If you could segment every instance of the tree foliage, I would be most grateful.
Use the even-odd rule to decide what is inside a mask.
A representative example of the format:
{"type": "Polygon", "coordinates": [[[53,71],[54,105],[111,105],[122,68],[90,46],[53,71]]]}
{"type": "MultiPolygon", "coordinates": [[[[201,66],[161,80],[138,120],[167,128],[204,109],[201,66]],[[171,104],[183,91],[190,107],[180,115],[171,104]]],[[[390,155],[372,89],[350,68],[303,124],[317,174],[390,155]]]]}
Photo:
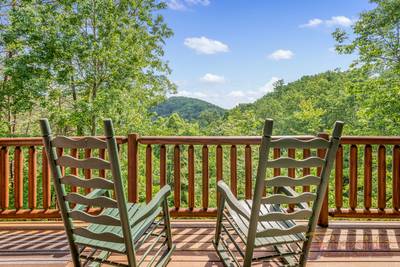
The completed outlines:
{"type": "Polygon", "coordinates": [[[116,2],[107,0],[57,1],[32,0],[16,2],[16,7],[9,8],[7,20],[3,22],[0,34],[4,50],[13,55],[4,60],[4,74],[9,77],[3,94],[13,94],[17,96],[15,101],[22,97],[28,104],[30,99],[37,101],[38,91],[41,98],[41,109],[58,127],[58,132],[82,134],[96,134],[99,120],[104,117],[111,117],[120,127],[132,129],[137,121],[132,117],[148,114],[147,108],[162,99],[166,92],[174,91],[174,87],[167,77],[170,70],[163,60],[165,40],[172,35],[172,31],[168,28],[158,10],[163,9],[166,4],[153,0],[125,0],[116,2]]]}

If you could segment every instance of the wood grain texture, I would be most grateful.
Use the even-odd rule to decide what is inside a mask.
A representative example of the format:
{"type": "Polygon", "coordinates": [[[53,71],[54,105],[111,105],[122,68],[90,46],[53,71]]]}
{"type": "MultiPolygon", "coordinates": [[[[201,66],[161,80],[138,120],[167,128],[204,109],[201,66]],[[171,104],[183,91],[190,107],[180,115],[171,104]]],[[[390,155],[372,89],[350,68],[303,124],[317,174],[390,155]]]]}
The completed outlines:
{"type": "Polygon", "coordinates": [[[153,170],[152,165],[153,167],[152,154],[152,147],[151,145],[147,145],[146,150],[146,169],[145,173],[146,179],[146,201],[147,203],[151,201],[152,197],[153,179],[153,170]]]}
{"type": "Polygon", "coordinates": [[[234,145],[232,145],[230,151],[230,184],[231,190],[234,196],[237,196],[237,147],[234,145]]]}
{"type": "Polygon", "coordinates": [[[205,144],[202,148],[202,204],[203,210],[207,210],[209,201],[209,155],[208,148],[205,144]]]}
{"type": "Polygon", "coordinates": [[[195,146],[191,145],[188,148],[188,203],[189,209],[193,210],[195,203],[195,164],[194,151],[194,147],[195,146]]]}
{"type": "Polygon", "coordinates": [[[174,159],[173,163],[174,169],[174,205],[175,209],[179,209],[180,208],[181,194],[181,170],[180,151],[180,147],[179,145],[175,145],[174,150],[174,159]]]}
{"type": "Polygon", "coordinates": [[[23,153],[21,147],[16,147],[14,153],[14,205],[17,211],[18,210],[22,208],[23,208],[23,176],[24,158],[23,153]]]}
{"type": "Polygon", "coordinates": [[[323,165],[324,164],[324,160],[318,157],[310,157],[306,159],[302,160],[297,160],[287,157],[282,157],[277,159],[268,161],[268,167],[271,168],[303,168],[318,167],[323,165]]]}
{"type": "Polygon", "coordinates": [[[43,208],[48,210],[51,206],[51,185],[50,166],[49,166],[47,157],[45,149],[42,149],[42,196],[43,208]]]}
{"type": "Polygon", "coordinates": [[[37,152],[34,146],[30,146],[28,152],[28,207],[31,209],[35,209],[37,204],[37,152]]]}
{"type": "Polygon", "coordinates": [[[79,177],[75,175],[65,175],[67,176],[63,176],[60,180],[62,184],[66,184],[71,185],[75,187],[94,188],[103,189],[114,189],[114,185],[113,182],[104,178],[98,177],[94,177],[90,179],[82,179],[79,177]]]}
{"type": "Polygon", "coordinates": [[[76,159],[68,155],[63,155],[57,159],[57,164],[61,165],[61,166],[77,168],[88,169],[110,169],[110,164],[109,162],[99,158],[94,158],[80,159],[76,159]]]}
{"type": "Polygon", "coordinates": [[[250,145],[246,145],[245,148],[245,198],[247,199],[251,199],[252,195],[252,150],[250,145]]]}
{"type": "Polygon", "coordinates": [[[370,145],[366,145],[364,149],[364,206],[366,210],[370,209],[372,205],[372,146],[370,145]]]}
{"type": "Polygon", "coordinates": [[[135,203],[139,202],[138,201],[138,147],[139,149],[138,144],[139,135],[137,134],[129,134],[128,137],[128,146],[127,150],[128,164],[128,201],[135,203]]]}
{"type": "Polygon", "coordinates": [[[315,148],[328,148],[329,144],[329,141],[323,138],[317,137],[306,140],[302,140],[297,138],[291,137],[293,138],[287,137],[284,137],[274,140],[271,141],[271,148],[277,148],[284,149],[291,148],[296,149],[298,148],[303,149],[308,148],[306,149],[315,148]]]}
{"type": "Polygon", "coordinates": [[[66,201],[74,203],[88,206],[92,206],[106,208],[117,208],[117,202],[114,200],[108,197],[103,196],[95,197],[87,197],[77,193],[69,193],[64,197],[66,201]]]}
{"type": "Polygon", "coordinates": [[[160,148],[160,187],[163,187],[165,184],[166,186],[166,147],[165,145],[161,145],[160,148]]]}
{"type": "Polygon", "coordinates": [[[393,145],[392,165],[392,182],[393,196],[392,201],[393,207],[397,212],[400,208],[400,147],[399,145],[395,145],[394,147],[393,145]]]}
{"type": "Polygon", "coordinates": [[[95,137],[84,137],[80,139],[74,139],[69,137],[63,136],[57,136],[51,141],[53,146],[56,147],[66,148],[85,149],[89,148],[90,149],[106,149],[107,145],[105,141],[95,137]]]}
{"type": "Polygon", "coordinates": [[[349,158],[350,173],[349,196],[349,204],[350,208],[354,210],[357,206],[357,191],[358,177],[358,149],[356,145],[351,145],[350,148],[350,160],[349,158]]]}
{"type": "Polygon", "coordinates": [[[386,148],[383,144],[378,147],[378,208],[383,211],[386,207],[386,148]]]}

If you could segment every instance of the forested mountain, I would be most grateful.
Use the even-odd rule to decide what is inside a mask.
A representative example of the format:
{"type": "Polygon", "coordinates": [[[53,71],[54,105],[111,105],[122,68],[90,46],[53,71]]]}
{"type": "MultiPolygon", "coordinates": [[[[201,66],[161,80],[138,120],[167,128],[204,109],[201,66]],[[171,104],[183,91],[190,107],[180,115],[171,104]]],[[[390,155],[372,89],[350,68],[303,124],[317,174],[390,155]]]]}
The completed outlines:
{"type": "Polygon", "coordinates": [[[176,113],[181,117],[189,121],[196,121],[204,119],[209,113],[216,117],[222,117],[226,110],[218,106],[205,101],[199,99],[179,96],[170,97],[165,101],[156,106],[153,110],[158,116],[167,117],[175,113],[176,113]]]}

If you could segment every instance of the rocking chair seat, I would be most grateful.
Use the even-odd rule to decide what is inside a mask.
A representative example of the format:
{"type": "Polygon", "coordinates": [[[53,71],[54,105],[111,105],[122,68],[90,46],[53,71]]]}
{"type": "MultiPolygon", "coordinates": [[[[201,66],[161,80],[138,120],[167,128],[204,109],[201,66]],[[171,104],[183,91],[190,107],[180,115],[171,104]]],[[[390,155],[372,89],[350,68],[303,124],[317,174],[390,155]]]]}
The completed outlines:
{"type": "MultiPolygon", "coordinates": [[[[132,226],[131,231],[134,242],[137,242],[146,230],[153,224],[154,220],[161,212],[161,208],[158,208],[154,213],[153,211],[153,216],[149,216],[137,224],[135,223],[136,219],[141,212],[146,208],[146,205],[140,204],[131,203],[127,203],[128,214],[130,223],[132,226]]],[[[125,245],[122,243],[115,243],[107,241],[101,241],[93,239],[86,238],[78,235],[74,235],[76,243],[80,245],[93,247],[119,253],[125,253],[126,251],[125,245]]],[[[118,226],[110,226],[95,224],[89,224],[86,229],[94,232],[107,233],[107,232],[115,234],[122,236],[122,227],[118,226]]],[[[119,214],[118,208],[108,208],[103,210],[102,215],[107,215],[118,218],[119,214]]]]}
{"type": "MultiPolygon", "coordinates": [[[[306,240],[305,234],[301,233],[295,234],[270,237],[257,237],[255,240],[255,247],[260,247],[268,245],[275,245],[292,243],[297,242],[302,242],[306,240]]],[[[249,219],[242,215],[238,213],[227,205],[228,211],[233,223],[232,225],[235,230],[239,236],[245,237],[242,242],[246,243],[248,231],[249,219]]],[[[285,230],[294,226],[297,225],[295,221],[291,220],[287,220],[283,221],[266,221],[258,222],[257,232],[266,230],[271,229],[280,229],[285,230]]],[[[271,212],[285,212],[283,209],[276,205],[262,204],[260,208],[260,215],[264,215],[271,212]]],[[[240,200],[239,202],[241,205],[240,209],[245,210],[249,214],[251,213],[252,201],[250,200],[240,200]]]]}

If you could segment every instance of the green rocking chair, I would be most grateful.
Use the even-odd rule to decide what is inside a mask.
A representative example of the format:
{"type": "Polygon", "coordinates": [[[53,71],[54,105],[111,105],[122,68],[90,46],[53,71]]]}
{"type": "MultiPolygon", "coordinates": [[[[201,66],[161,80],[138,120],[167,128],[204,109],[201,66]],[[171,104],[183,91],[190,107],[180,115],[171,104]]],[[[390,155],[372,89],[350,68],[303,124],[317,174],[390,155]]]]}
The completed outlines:
{"type": "Polygon", "coordinates": [[[232,193],[227,185],[222,180],[218,184],[218,191],[221,195],[218,208],[217,223],[214,245],[225,266],[240,266],[239,258],[243,258],[242,266],[247,267],[256,261],[263,263],[266,259],[276,264],[290,266],[305,266],[312,239],[328,184],[331,169],[340,141],[343,126],[343,122],[335,122],[333,133],[329,141],[320,137],[316,137],[310,140],[302,140],[292,137],[284,137],[276,140],[271,138],[273,125],[273,120],[266,120],[259,155],[259,161],[253,199],[239,201],[232,193]],[[281,156],[272,160],[270,155],[275,148],[282,152],[289,149],[310,149],[310,156],[304,159],[298,160],[294,158],[281,156]],[[272,175],[272,169],[294,169],[310,168],[312,175],[294,179],[288,175],[272,175]],[[294,190],[297,186],[312,187],[312,191],[300,193],[294,190]],[[324,158],[319,157],[315,150],[322,149],[326,150],[324,158]]]}
{"type": "Polygon", "coordinates": [[[171,254],[175,247],[172,243],[168,205],[167,198],[170,193],[170,187],[165,185],[148,204],[141,204],[127,203],[124,193],[118,154],[118,149],[111,120],[104,120],[105,136],[105,141],[95,137],[88,137],[81,139],[73,139],[63,136],[52,137],[50,128],[47,119],[42,119],[40,123],[45,147],[54,182],[54,186],[68,241],[74,266],[97,266],[103,263],[108,265],[125,266],[131,266],[135,267],[147,263],[149,267],[154,264],[158,266],[165,266],[169,261],[171,254]],[[73,151],[84,149],[107,151],[108,161],[98,157],[92,157],[81,159],[67,155],[57,156],[56,148],[69,149],[73,151]],[[85,171],[98,170],[99,176],[88,179],[78,177],[78,168],[85,171]],[[139,261],[136,257],[136,252],[146,242],[146,247],[139,261]],[[123,262],[117,261],[112,261],[111,253],[122,256],[123,262]],[[108,173],[112,178],[107,180],[104,175],[99,174],[109,169],[108,173]],[[100,213],[96,214],[89,212],[91,207],[97,207],[100,213]],[[71,168],[70,173],[66,175],[62,174],[64,168],[71,168]],[[84,224],[76,223],[83,220],[84,224]]]}

